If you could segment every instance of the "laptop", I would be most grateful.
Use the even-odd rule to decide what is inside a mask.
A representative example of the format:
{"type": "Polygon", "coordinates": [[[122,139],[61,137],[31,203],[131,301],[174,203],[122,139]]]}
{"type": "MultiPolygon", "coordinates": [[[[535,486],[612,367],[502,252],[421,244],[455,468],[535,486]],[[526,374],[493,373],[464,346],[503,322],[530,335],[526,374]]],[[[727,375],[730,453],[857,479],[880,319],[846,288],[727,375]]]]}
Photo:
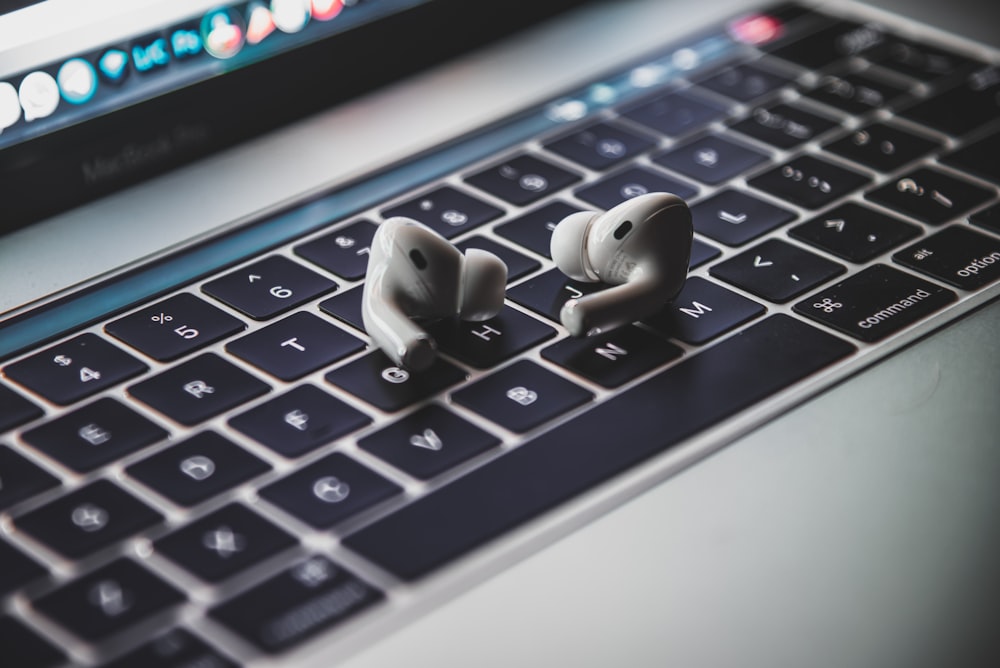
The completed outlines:
{"type": "Polygon", "coordinates": [[[466,3],[446,0],[44,2],[2,3],[0,38],[0,657],[10,666],[801,666],[993,666],[1000,660],[995,634],[1000,399],[1000,205],[997,10],[979,3],[658,1],[466,3]],[[602,288],[562,277],[549,255],[551,228],[572,211],[602,209],[654,190],[686,199],[696,226],[689,275],[681,294],[655,315],[588,339],[570,338],[557,317],[564,300],[602,288]],[[410,374],[372,346],[359,315],[369,243],[380,222],[400,214],[430,226],[460,247],[494,251],[509,267],[505,307],[492,321],[426,321],[440,353],[429,371],[410,374]]]}

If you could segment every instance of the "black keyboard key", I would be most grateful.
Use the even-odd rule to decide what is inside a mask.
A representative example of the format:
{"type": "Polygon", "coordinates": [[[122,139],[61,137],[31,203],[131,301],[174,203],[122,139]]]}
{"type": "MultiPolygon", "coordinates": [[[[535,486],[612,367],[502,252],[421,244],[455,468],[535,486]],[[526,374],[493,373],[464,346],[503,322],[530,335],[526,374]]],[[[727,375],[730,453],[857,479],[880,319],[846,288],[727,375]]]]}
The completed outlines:
{"type": "Polygon", "coordinates": [[[13,667],[22,668],[54,668],[62,663],[65,659],[64,653],[24,625],[21,621],[9,616],[1,616],[0,621],[0,645],[3,649],[4,660],[13,667]]]}
{"type": "Polygon", "coordinates": [[[372,421],[368,416],[312,385],[306,384],[295,388],[230,419],[229,425],[285,457],[298,457],[368,424],[372,421]]]}
{"type": "Polygon", "coordinates": [[[956,86],[942,90],[932,97],[920,101],[899,113],[901,116],[953,136],[962,136],[996,119],[1000,111],[1000,86],[996,69],[989,68],[982,72],[971,76],[956,86]]]}
{"type": "Polygon", "coordinates": [[[0,432],[11,429],[43,415],[43,410],[16,392],[0,384],[0,432]]]}
{"type": "Polygon", "coordinates": [[[869,183],[870,179],[864,175],[811,156],[802,156],[792,160],[749,180],[750,185],[769,193],[781,199],[805,208],[815,209],[825,206],[844,195],[869,183]]]}
{"type": "Polygon", "coordinates": [[[446,238],[451,238],[501,216],[504,212],[500,209],[466,193],[449,186],[444,186],[422,195],[404,203],[385,209],[381,213],[384,218],[399,216],[415,219],[433,229],[446,238]]]}
{"type": "Polygon", "coordinates": [[[163,612],[185,600],[184,595],[130,559],[120,558],[38,599],[33,605],[37,610],[85,641],[100,641],[141,621],[163,612]]]}
{"type": "Polygon", "coordinates": [[[30,497],[57,486],[61,483],[57,478],[23,457],[10,447],[0,445],[0,511],[8,508],[30,497]]]}
{"type": "Polygon", "coordinates": [[[533,155],[521,154],[492,167],[470,175],[465,178],[466,182],[515,205],[525,206],[580,180],[580,175],[567,170],[533,155]]]}
{"type": "Polygon", "coordinates": [[[301,257],[347,280],[357,280],[363,277],[367,270],[371,242],[377,228],[375,224],[367,220],[360,220],[321,237],[295,246],[293,251],[301,257]]]}
{"type": "Polygon", "coordinates": [[[48,574],[47,570],[17,549],[0,539],[0,598],[19,589],[37,579],[48,574]]]}
{"type": "Polygon", "coordinates": [[[581,338],[566,338],[541,350],[542,357],[605,387],[615,388],[681,356],[682,350],[649,332],[632,324],[591,337],[581,338]]]}
{"type": "Polygon", "coordinates": [[[190,426],[196,424],[269,391],[270,387],[250,374],[225,361],[214,353],[206,353],[129,388],[129,394],[182,424],[190,426]]]}
{"type": "Polygon", "coordinates": [[[66,405],[97,393],[145,371],[148,367],[137,359],[95,334],[87,333],[46,349],[27,358],[9,365],[3,370],[7,377],[58,404],[66,405]]]}
{"type": "Polygon", "coordinates": [[[226,344],[227,351],[282,380],[291,381],[365,348],[364,342],[340,328],[310,313],[298,312],[281,319],[270,325],[226,344]]]}
{"type": "Polygon", "coordinates": [[[700,345],[729,331],[744,323],[765,313],[765,307],[759,303],[735,293],[701,277],[689,277],[679,295],[658,313],[646,319],[645,323],[664,334],[694,345],[700,345]]]}
{"type": "Polygon", "coordinates": [[[545,148],[593,170],[604,170],[637,155],[654,146],[656,142],[649,137],[607,122],[598,122],[546,143],[545,148]]]}
{"type": "Polygon", "coordinates": [[[406,581],[413,581],[500,535],[505,531],[539,515],[694,434],[791,385],[855,350],[850,344],[793,318],[778,314],[662,372],[409,505],[344,538],[344,545],[406,581]]]}
{"type": "Polygon", "coordinates": [[[550,250],[551,234],[557,224],[565,217],[581,210],[562,201],[554,201],[508,222],[500,224],[495,228],[495,232],[505,238],[544,257],[551,257],[550,250]]]}
{"type": "Polygon", "coordinates": [[[976,290],[1000,278],[1000,241],[964,226],[950,226],[893,255],[893,261],[965,290],[976,290]]]}
{"type": "Polygon", "coordinates": [[[263,259],[209,282],[201,287],[204,292],[255,319],[263,320],[295,307],[336,288],[336,283],[284,256],[274,255],[263,259]]]}
{"type": "Polygon", "coordinates": [[[471,366],[478,368],[489,368],[509,359],[555,335],[555,329],[506,305],[497,316],[486,321],[474,322],[451,318],[430,324],[427,329],[435,339],[441,351],[471,366]]]}
{"type": "Polygon", "coordinates": [[[720,118],[728,111],[727,107],[688,91],[679,91],[660,94],[622,112],[624,117],[665,135],[675,137],[691,132],[720,118]]]}
{"type": "Polygon", "coordinates": [[[212,583],[220,582],[296,544],[296,538],[240,504],[231,503],[157,540],[154,544],[154,549],[202,580],[212,583]]]}
{"type": "Polygon", "coordinates": [[[807,111],[782,103],[767,107],[759,107],[754,109],[750,116],[733,124],[732,128],[740,132],[781,149],[790,149],[815,139],[838,125],[835,121],[807,111]]]}
{"type": "Polygon", "coordinates": [[[325,377],[327,381],[385,411],[392,412],[433,396],[449,387],[466,379],[466,372],[438,356],[430,368],[418,373],[412,373],[397,366],[380,351],[376,351],[329,372],[325,377]]]}
{"type": "Polygon", "coordinates": [[[236,663],[183,628],[175,628],[107,664],[102,664],[102,668],[134,668],[138,666],[145,668],[239,668],[236,663]]]}
{"type": "Polygon", "coordinates": [[[100,479],[15,519],[15,526],[53,550],[71,559],[78,559],[111,545],[163,520],[159,513],[107,480],[100,479]]]}
{"type": "Polygon", "coordinates": [[[672,149],[653,157],[653,162],[708,184],[715,185],[741,174],[766,161],[768,155],[716,135],[709,135],[672,149]]]}
{"type": "Polygon", "coordinates": [[[971,223],[986,229],[991,230],[996,233],[1000,233],[1000,205],[995,205],[974,214],[969,218],[971,223]]]}
{"type": "Polygon", "coordinates": [[[214,432],[207,430],[128,467],[125,472],[178,505],[189,507],[238,485],[270,470],[270,465],[214,432]]]}
{"type": "Polygon", "coordinates": [[[324,312],[360,330],[365,332],[362,313],[363,286],[360,285],[337,294],[319,303],[319,308],[324,312]]]}
{"type": "Polygon", "coordinates": [[[576,196],[602,209],[609,209],[625,200],[653,192],[663,192],[672,193],[683,199],[691,198],[697,194],[697,188],[653,170],[641,167],[633,167],[603,178],[592,184],[575,191],[576,196]]]}
{"type": "Polygon", "coordinates": [[[790,210],[775,206],[743,192],[734,190],[724,190],[710,198],[698,203],[691,207],[692,218],[695,231],[730,246],[738,246],[762,235],[794,219],[796,214],[790,210]]]}
{"type": "Polygon", "coordinates": [[[879,341],[917,322],[955,300],[955,294],[951,291],[901,271],[879,264],[868,268],[796,304],[794,310],[865,342],[879,341]]]}
{"type": "Polygon", "coordinates": [[[849,201],[823,214],[790,229],[789,235],[852,262],[864,262],[920,234],[919,227],[849,201]]]}
{"type": "Polygon", "coordinates": [[[1000,185],[1000,142],[1000,131],[973,142],[941,158],[941,162],[979,177],[1000,185]]]}
{"type": "Polygon", "coordinates": [[[935,169],[923,167],[908,173],[866,194],[868,199],[927,223],[936,225],[958,217],[991,199],[993,195],[989,190],[935,169]]]}
{"type": "Polygon", "coordinates": [[[698,85],[738,101],[746,103],[778,90],[792,81],[789,77],[768,70],[755,65],[743,64],[713,74],[704,80],[698,81],[698,85]]]}
{"type": "Polygon", "coordinates": [[[431,404],[358,441],[358,446],[420,480],[428,480],[499,444],[500,438],[477,427],[437,404],[431,404]]]}
{"type": "Polygon", "coordinates": [[[886,44],[865,55],[868,60],[880,66],[927,83],[931,83],[943,78],[970,71],[979,64],[968,58],[921,43],[914,42],[897,37],[891,37],[886,44]]]}
{"type": "Polygon", "coordinates": [[[845,268],[841,265],[777,239],[770,239],[712,267],[710,273],[715,276],[763,298],[779,303],[787,301],[844,272],[845,268]]]}
{"type": "Polygon", "coordinates": [[[457,248],[464,253],[473,248],[487,251],[499,257],[507,265],[507,282],[509,283],[537,270],[541,266],[539,262],[520,253],[504,245],[482,236],[473,236],[457,244],[457,248]]]}
{"type": "Polygon", "coordinates": [[[335,453],[321,459],[262,489],[261,496],[309,525],[321,529],[327,529],[350,517],[400,493],[402,488],[341,453],[335,453]]]}
{"type": "Polygon", "coordinates": [[[342,623],[383,598],[381,592],[322,556],[317,555],[295,564],[281,573],[211,610],[210,615],[235,633],[265,652],[275,654],[342,623]]]}
{"type": "Polygon", "coordinates": [[[808,97],[851,114],[860,115],[888,106],[891,102],[907,92],[904,88],[861,74],[853,73],[840,76],[832,75],[823,76],[817,87],[806,94],[808,97]]]}
{"type": "Polygon", "coordinates": [[[82,473],[92,470],[167,437],[168,433],[160,427],[116,400],[109,398],[103,398],[25,432],[22,436],[26,442],[48,454],[75,471],[82,473]]]}
{"type": "Polygon", "coordinates": [[[244,329],[245,323],[190,293],[180,293],[156,304],[105,325],[105,331],[156,360],[165,361],[172,360],[244,329]]]}
{"type": "Polygon", "coordinates": [[[692,242],[692,246],[689,264],[689,268],[693,269],[713,259],[721,254],[720,250],[695,238],[692,242]]]}
{"type": "Polygon", "coordinates": [[[895,170],[939,147],[939,143],[892,126],[877,123],[855,131],[844,137],[825,145],[825,149],[833,153],[878,171],[890,172],[895,170]]]}
{"type": "Polygon", "coordinates": [[[586,295],[605,289],[607,285],[597,282],[592,283],[577,281],[569,278],[556,267],[531,278],[508,290],[507,297],[517,303],[545,316],[555,322],[559,322],[559,315],[562,307],[569,299],[578,299],[586,295]]]}
{"type": "Polygon", "coordinates": [[[838,21],[834,23],[793,42],[781,45],[770,51],[773,55],[811,69],[820,69],[838,64],[843,58],[859,55],[883,43],[886,38],[881,28],[874,24],[863,25],[849,21],[838,21]]]}
{"type": "Polygon", "coordinates": [[[558,375],[529,360],[521,360],[454,392],[452,396],[453,401],[514,432],[526,432],[575,408],[593,399],[593,394],[558,375]]]}

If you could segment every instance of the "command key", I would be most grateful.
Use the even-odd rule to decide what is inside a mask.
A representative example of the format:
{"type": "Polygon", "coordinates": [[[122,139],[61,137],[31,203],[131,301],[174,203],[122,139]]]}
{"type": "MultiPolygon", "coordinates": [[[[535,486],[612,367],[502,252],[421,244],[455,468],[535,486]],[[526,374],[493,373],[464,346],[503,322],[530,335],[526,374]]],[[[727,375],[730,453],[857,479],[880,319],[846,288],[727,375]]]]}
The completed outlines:
{"type": "Polygon", "coordinates": [[[873,342],[887,337],[928,316],[956,299],[955,292],[885,265],[878,264],[868,268],[831,287],[795,304],[795,311],[841,331],[862,341],[873,342]]]}

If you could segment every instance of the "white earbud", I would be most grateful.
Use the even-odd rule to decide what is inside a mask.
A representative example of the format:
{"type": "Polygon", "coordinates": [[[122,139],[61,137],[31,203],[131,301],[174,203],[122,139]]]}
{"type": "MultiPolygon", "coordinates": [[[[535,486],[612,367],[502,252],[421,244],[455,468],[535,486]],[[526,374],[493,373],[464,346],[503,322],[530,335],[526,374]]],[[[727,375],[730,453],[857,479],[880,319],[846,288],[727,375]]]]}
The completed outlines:
{"type": "Polygon", "coordinates": [[[364,326],[374,342],[397,364],[413,370],[425,369],[433,363],[436,348],[434,340],[410,318],[437,318],[458,315],[464,320],[485,320],[496,316],[502,308],[506,285],[507,267],[496,255],[479,249],[469,249],[465,255],[438,233],[414,220],[395,216],[383,222],[377,229],[372,242],[362,298],[362,314],[364,326]]]}
{"type": "Polygon", "coordinates": [[[591,335],[623,325],[653,314],[680,292],[687,275],[693,236],[693,225],[689,208],[681,198],[668,193],[648,193],[623,202],[604,213],[583,211],[569,215],[556,226],[551,238],[551,256],[559,269],[573,280],[605,283],[615,286],[565,303],[560,312],[561,323],[575,336],[591,335]]]}

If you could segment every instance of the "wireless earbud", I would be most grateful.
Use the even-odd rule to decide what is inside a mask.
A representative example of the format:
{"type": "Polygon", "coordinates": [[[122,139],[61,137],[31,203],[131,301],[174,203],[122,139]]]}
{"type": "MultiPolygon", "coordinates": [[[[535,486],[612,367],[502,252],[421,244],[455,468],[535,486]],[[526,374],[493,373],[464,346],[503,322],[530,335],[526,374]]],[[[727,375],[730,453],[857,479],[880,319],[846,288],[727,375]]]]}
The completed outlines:
{"type": "Polygon", "coordinates": [[[437,318],[457,315],[464,320],[481,321],[497,316],[503,305],[508,267],[496,255],[479,249],[469,249],[465,255],[438,233],[414,220],[395,216],[383,222],[377,229],[372,242],[362,298],[362,314],[364,326],[374,342],[398,365],[417,371],[429,367],[434,360],[436,347],[432,337],[410,318],[437,318]]]}
{"type": "Polygon", "coordinates": [[[559,269],[573,280],[605,283],[615,286],[565,303],[560,312],[561,323],[575,336],[591,335],[623,325],[653,314],[680,292],[687,275],[693,236],[692,218],[687,204],[674,194],[649,193],[628,200],[603,213],[585,211],[569,215],[556,226],[551,237],[551,256],[559,269]]]}

